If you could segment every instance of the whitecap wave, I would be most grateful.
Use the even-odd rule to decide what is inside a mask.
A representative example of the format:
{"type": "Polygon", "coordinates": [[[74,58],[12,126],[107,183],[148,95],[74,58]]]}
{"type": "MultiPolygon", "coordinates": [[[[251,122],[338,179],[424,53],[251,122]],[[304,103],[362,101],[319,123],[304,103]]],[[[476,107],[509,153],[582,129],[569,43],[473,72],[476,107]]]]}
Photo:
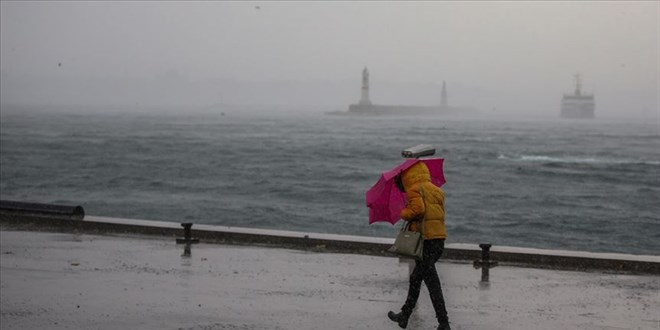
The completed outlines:
{"type": "Polygon", "coordinates": [[[571,156],[562,156],[530,155],[521,155],[518,157],[510,157],[500,154],[497,159],[506,159],[524,162],[560,163],[589,164],[619,164],[626,165],[630,164],[645,165],[660,165],[660,160],[627,159],[602,158],[571,156]]]}

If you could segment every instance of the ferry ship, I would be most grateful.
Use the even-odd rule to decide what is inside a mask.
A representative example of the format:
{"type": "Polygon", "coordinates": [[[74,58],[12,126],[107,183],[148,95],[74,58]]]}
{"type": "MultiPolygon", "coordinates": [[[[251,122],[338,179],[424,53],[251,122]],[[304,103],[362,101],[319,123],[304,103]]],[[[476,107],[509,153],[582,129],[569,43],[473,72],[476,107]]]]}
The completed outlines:
{"type": "Polygon", "coordinates": [[[583,94],[581,90],[581,76],[576,73],[575,78],[576,87],[573,94],[564,94],[561,103],[561,111],[560,116],[563,118],[595,118],[595,102],[593,94],[583,94]]]}

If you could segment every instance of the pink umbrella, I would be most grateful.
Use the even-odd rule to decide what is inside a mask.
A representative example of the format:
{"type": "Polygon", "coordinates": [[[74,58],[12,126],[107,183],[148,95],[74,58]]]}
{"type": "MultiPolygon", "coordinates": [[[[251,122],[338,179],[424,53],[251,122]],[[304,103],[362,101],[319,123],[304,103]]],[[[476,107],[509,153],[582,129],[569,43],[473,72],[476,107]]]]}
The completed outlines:
{"type": "Polygon", "coordinates": [[[394,224],[398,221],[401,210],[405,207],[405,194],[397,189],[395,182],[395,177],[419,161],[423,161],[430,171],[432,183],[439,187],[446,183],[443,172],[443,165],[444,159],[440,158],[435,158],[417,159],[413,158],[411,159],[406,159],[403,163],[391,170],[382,173],[377,183],[372,186],[366,193],[366,203],[369,210],[369,224],[380,221],[385,221],[394,224]]]}

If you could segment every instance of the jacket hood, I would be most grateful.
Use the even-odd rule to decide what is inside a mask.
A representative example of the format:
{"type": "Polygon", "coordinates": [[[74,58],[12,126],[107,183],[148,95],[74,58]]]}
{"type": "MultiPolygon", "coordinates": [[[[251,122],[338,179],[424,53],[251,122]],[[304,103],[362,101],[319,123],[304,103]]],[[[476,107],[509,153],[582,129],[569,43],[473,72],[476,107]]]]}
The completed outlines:
{"type": "Polygon", "coordinates": [[[402,183],[406,190],[408,190],[414,185],[418,183],[425,182],[431,182],[431,177],[430,172],[427,167],[422,161],[419,161],[413,165],[402,173],[402,183]]]}

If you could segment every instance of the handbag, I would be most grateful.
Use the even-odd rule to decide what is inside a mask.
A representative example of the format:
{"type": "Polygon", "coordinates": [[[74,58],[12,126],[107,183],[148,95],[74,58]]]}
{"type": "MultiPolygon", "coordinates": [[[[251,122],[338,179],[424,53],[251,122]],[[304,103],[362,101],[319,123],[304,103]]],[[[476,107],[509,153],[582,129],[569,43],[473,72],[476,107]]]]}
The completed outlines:
{"type": "Polygon", "coordinates": [[[423,246],[424,240],[423,235],[424,225],[424,221],[426,217],[426,209],[424,192],[422,188],[422,197],[425,208],[424,216],[422,220],[422,232],[410,231],[410,222],[406,222],[402,229],[396,238],[394,244],[388,251],[404,257],[411,257],[417,260],[423,260],[423,246]]]}
{"type": "Polygon", "coordinates": [[[411,257],[417,260],[422,260],[423,254],[423,238],[421,233],[413,231],[408,230],[410,225],[408,222],[402,229],[396,238],[393,246],[388,251],[404,257],[411,257]]]}

